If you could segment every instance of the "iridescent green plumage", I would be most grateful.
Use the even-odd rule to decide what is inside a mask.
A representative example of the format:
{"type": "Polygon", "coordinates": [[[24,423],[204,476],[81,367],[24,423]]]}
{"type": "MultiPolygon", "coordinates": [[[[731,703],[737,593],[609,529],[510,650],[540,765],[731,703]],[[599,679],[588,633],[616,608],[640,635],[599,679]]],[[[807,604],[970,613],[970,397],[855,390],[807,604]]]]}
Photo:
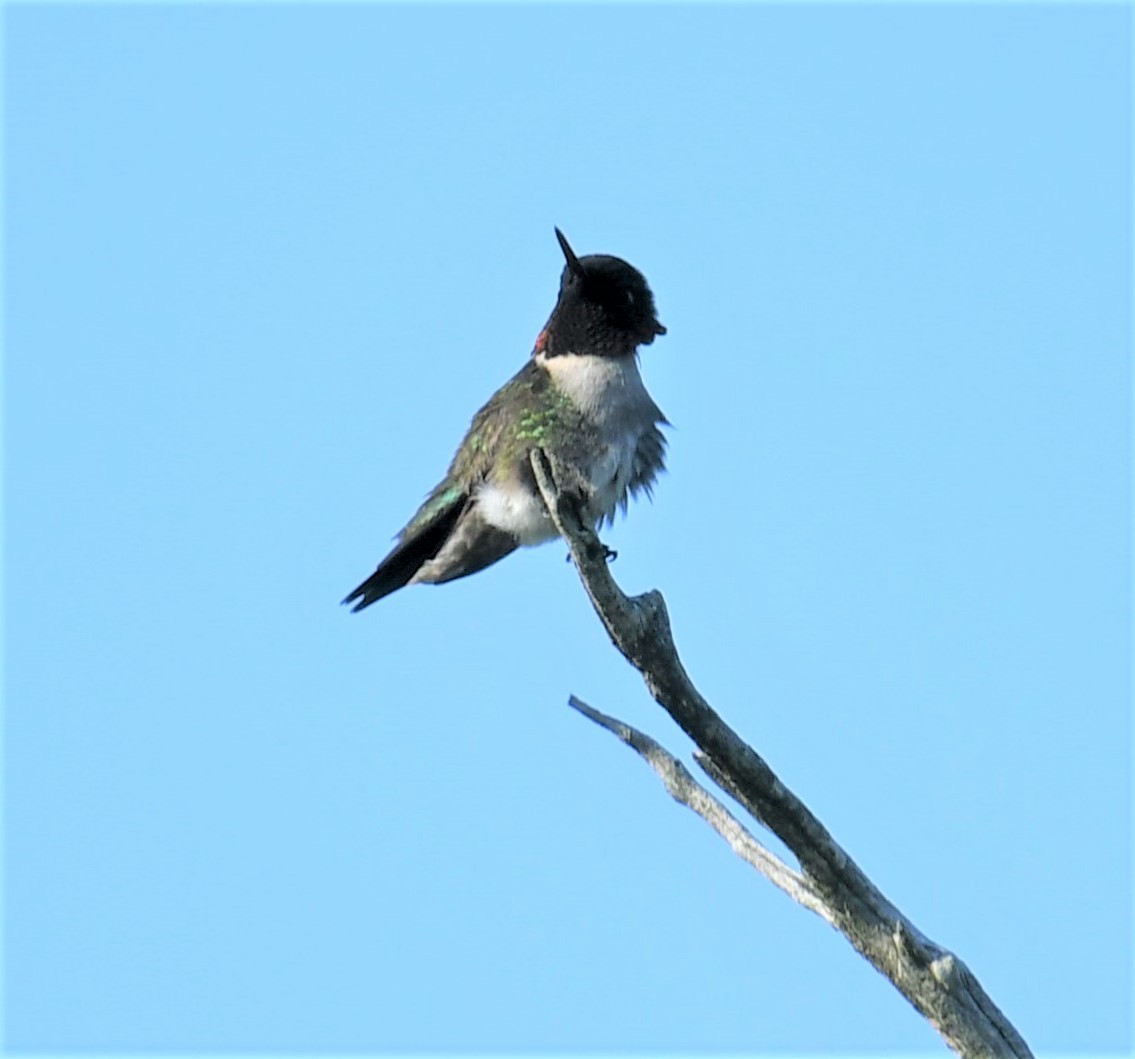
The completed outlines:
{"type": "Polygon", "coordinates": [[[449,505],[458,501],[491,476],[503,479],[529,478],[528,454],[533,448],[549,446],[557,439],[577,438],[586,445],[587,434],[584,416],[567,395],[554,386],[548,372],[531,359],[476,414],[443,479],[427,497],[398,538],[403,539],[419,531],[449,505]]]}

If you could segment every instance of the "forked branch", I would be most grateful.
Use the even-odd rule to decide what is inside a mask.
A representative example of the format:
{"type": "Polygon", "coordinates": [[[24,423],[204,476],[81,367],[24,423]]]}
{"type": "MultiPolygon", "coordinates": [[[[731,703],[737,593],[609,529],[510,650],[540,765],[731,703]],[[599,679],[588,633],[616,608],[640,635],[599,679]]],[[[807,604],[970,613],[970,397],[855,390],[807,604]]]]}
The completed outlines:
{"type": "Polygon", "coordinates": [[[536,480],[556,527],[566,541],[586,591],[615,646],[642,675],[652,695],[699,747],[696,759],[712,780],[782,841],[797,858],[801,870],[797,873],[762,846],[673,756],[644,734],[573,699],[572,705],[637,751],[658,773],[671,794],[707,820],[744,859],[797,901],[829,922],[926,1017],[953,1050],[964,1057],[1032,1057],[1028,1046],[961,960],[923,935],[878,889],[810,811],[775,775],[769,765],[724,722],[694,687],[679,660],[663,598],[657,591],[627,598],[612,578],[601,543],[581,516],[571,488],[559,489],[555,469],[541,449],[532,451],[531,461],[536,480]]]}

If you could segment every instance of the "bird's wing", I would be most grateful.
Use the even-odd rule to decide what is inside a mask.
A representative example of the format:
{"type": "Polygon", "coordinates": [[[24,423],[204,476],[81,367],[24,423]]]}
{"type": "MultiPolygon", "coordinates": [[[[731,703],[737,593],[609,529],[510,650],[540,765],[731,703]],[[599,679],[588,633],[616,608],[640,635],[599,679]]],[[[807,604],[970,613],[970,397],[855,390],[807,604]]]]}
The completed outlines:
{"type": "Polygon", "coordinates": [[[443,489],[440,485],[423,504],[412,520],[399,535],[397,545],[379,564],[374,574],[358,586],[343,600],[344,604],[355,603],[354,611],[360,610],[407,584],[424,564],[435,558],[450,537],[462,514],[469,507],[469,496],[458,487],[443,489]]]}

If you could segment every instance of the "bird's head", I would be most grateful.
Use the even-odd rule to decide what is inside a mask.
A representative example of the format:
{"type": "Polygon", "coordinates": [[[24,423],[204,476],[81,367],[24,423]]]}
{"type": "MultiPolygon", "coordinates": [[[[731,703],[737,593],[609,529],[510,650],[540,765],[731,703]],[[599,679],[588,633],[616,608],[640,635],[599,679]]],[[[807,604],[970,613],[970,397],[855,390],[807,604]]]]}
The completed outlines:
{"type": "Polygon", "coordinates": [[[560,230],[554,230],[566,261],[561,278],[558,300],[549,321],[537,342],[537,351],[550,356],[572,353],[612,356],[632,355],[639,345],[650,344],[656,336],[666,334],[666,329],[657,318],[653,295],[643,274],[621,258],[608,255],[589,255],[577,257],[560,230]]]}

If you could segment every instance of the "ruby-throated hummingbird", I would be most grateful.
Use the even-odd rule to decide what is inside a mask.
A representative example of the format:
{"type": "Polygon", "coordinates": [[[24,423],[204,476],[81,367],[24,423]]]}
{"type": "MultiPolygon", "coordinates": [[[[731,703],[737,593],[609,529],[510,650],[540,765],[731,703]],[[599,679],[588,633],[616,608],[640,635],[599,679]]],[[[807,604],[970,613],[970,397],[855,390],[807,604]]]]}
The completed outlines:
{"type": "Polygon", "coordinates": [[[557,535],[536,484],[529,460],[529,453],[538,446],[579,486],[585,501],[584,515],[595,524],[613,520],[615,510],[640,491],[650,495],[652,482],[664,468],[665,440],[658,426],[668,422],[645,389],[637,364],[638,347],[667,332],[657,319],[653,295],[643,275],[623,259],[605,255],[576,256],[558,228],[554,230],[566,260],[556,304],[525,366],[478,411],[446,474],[398,536],[395,548],[382,560],[375,573],[345,597],[356,612],[407,584],[446,582],[479,571],[524,545],[538,545],[557,535]]]}

